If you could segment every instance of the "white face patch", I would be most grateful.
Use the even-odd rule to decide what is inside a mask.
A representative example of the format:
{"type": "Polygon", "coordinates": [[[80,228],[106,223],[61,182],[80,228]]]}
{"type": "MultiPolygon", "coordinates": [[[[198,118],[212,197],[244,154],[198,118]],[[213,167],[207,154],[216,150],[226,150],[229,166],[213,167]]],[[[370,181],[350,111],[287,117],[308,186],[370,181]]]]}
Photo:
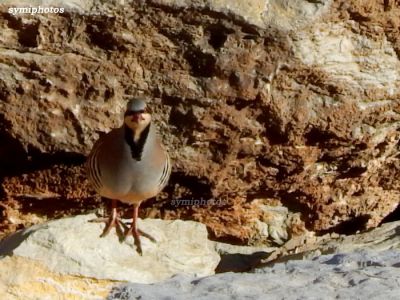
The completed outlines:
{"type": "Polygon", "coordinates": [[[128,115],[124,117],[124,122],[134,133],[134,139],[136,142],[139,138],[142,131],[150,124],[151,120],[151,115],[148,113],[141,113],[140,115],[136,116],[128,115]]]}

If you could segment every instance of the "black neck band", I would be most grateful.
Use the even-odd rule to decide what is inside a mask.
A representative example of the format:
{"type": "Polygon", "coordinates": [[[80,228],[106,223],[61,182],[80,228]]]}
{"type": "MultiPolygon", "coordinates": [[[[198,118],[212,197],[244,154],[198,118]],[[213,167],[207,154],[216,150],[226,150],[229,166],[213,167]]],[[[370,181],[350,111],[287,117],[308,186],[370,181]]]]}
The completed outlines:
{"type": "Polygon", "coordinates": [[[134,141],[134,131],[126,125],[124,126],[125,130],[125,140],[129,146],[131,151],[132,158],[138,161],[140,161],[142,157],[143,148],[148,136],[150,128],[150,124],[148,124],[141,133],[137,142],[134,141]]]}

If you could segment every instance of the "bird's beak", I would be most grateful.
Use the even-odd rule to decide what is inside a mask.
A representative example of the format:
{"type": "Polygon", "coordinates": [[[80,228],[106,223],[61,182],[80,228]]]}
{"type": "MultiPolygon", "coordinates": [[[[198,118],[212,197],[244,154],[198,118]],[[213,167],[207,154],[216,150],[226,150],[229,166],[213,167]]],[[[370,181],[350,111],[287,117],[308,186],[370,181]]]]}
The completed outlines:
{"type": "Polygon", "coordinates": [[[135,113],[131,115],[131,118],[132,122],[137,123],[142,120],[144,120],[144,116],[143,118],[142,113],[135,113]]]}

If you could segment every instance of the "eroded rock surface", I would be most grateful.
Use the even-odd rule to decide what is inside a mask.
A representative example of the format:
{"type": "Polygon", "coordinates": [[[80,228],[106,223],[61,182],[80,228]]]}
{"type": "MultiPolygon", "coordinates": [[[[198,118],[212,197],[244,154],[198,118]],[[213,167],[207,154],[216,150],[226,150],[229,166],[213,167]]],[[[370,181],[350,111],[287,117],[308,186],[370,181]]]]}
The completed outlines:
{"type": "MultiPolygon", "coordinates": [[[[400,193],[399,130],[400,123],[399,32],[400,8],[391,1],[374,2],[346,1],[247,1],[228,5],[228,1],[103,1],[71,2],[65,14],[31,15],[10,15],[7,11],[9,4],[0,5],[0,131],[2,142],[0,149],[3,180],[2,225],[3,230],[38,222],[26,215],[33,210],[36,216],[53,217],[52,205],[58,208],[56,214],[70,214],[96,206],[93,193],[86,185],[80,165],[98,135],[121,123],[121,113],[128,95],[142,94],[150,99],[158,126],[174,160],[174,172],[166,192],[159,197],[160,202],[149,204],[142,214],[167,218],[188,218],[205,222],[216,237],[232,238],[239,242],[282,244],[287,239],[303,230],[349,232],[375,227],[398,206],[400,193]],[[216,199],[224,201],[222,206],[172,206],[169,199],[216,199]],[[287,213],[276,213],[287,208],[287,213]],[[264,208],[272,207],[269,214],[264,208]]],[[[53,5],[64,5],[61,0],[53,5]]]]}
{"type": "Polygon", "coordinates": [[[188,276],[179,276],[163,282],[152,285],[135,284],[129,283],[114,288],[107,299],[136,299],[140,298],[153,299],[165,298],[184,299],[192,297],[199,299],[210,299],[215,298],[227,300],[233,298],[244,299],[287,299],[291,300],[300,299],[379,299],[383,297],[387,299],[396,299],[400,290],[398,283],[400,277],[399,268],[400,252],[387,250],[378,254],[370,251],[360,251],[346,254],[324,255],[313,260],[293,261],[276,265],[271,268],[265,268],[249,273],[232,273],[220,274],[198,279],[188,276]]]}
{"type": "Polygon", "coordinates": [[[97,216],[93,214],[55,220],[20,231],[0,242],[0,266],[1,270],[0,279],[0,296],[4,299],[39,299],[59,297],[81,299],[104,298],[116,283],[128,281],[132,282],[151,283],[164,280],[178,274],[190,274],[198,276],[205,276],[213,274],[220,258],[213,245],[207,238],[208,234],[205,225],[191,221],[166,221],[154,219],[139,220],[139,226],[150,234],[156,239],[156,244],[142,237],[143,257],[137,253],[131,237],[122,243],[113,229],[106,238],[99,238],[104,226],[98,223],[87,222],[97,216]]]}
{"type": "MultiPolygon", "coordinates": [[[[289,241],[285,247],[291,248],[292,253],[298,253],[290,255],[286,252],[283,258],[276,260],[276,253],[269,254],[266,264],[253,265],[259,252],[253,253],[253,261],[236,256],[236,266],[240,267],[242,263],[247,262],[253,268],[243,273],[233,273],[219,274],[200,279],[187,276],[179,276],[150,286],[146,285],[128,283],[115,286],[107,299],[135,299],[139,297],[154,299],[171,296],[177,299],[184,299],[190,295],[200,299],[207,299],[215,297],[226,299],[239,298],[258,299],[267,297],[271,299],[296,299],[347,298],[378,299],[382,297],[389,299],[396,299],[400,290],[398,283],[400,278],[398,270],[400,266],[400,221],[387,223],[378,228],[363,233],[346,236],[326,237],[316,237],[314,242],[289,241]]],[[[275,251],[283,251],[282,248],[275,251]]],[[[242,252],[238,249],[234,252],[242,252]]]]}
{"type": "Polygon", "coordinates": [[[109,237],[103,239],[97,238],[103,227],[98,224],[86,222],[95,215],[86,215],[54,221],[19,232],[0,243],[0,297],[6,299],[39,299],[60,297],[82,299],[104,298],[108,295],[110,299],[134,299],[141,297],[150,299],[171,296],[182,300],[190,294],[208,299],[222,293],[230,298],[237,296],[257,299],[266,295],[284,299],[315,298],[324,288],[324,297],[356,298],[376,295],[390,297],[398,294],[398,277],[400,240],[399,235],[400,221],[389,223],[365,233],[347,236],[315,237],[314,243],[298,241],[292,240],[279,249],[263,247],[244,247],[209,241],[204,225],[195,222],[148,220],[140,222],[140,226],[158,238],[157,246],[143,239],[144,257],[139,257],[134,250],[131,241],[120,243],[116,234],[112,231],[109,237]],[[288,251],[283,258],[277,260],[282,254],[276,254],[286,247],[288,251]],[[155,282],[151,284],[134,284],[133,282],[155,282]],[[226,274],[212,275],[215,267],[217,272],[226,274]],[[165,272],[167,267],[172,273],[165,272]],[[171,274],[180,274],[171,278],[171,274]]]}
{"type": "Polygon", "coordinates": [[[313,233],[308,232],[301,236],[297,236],[286,242],[283,246],[276,249],[269,254],[267,258],[263,259],[263,265],[269,265],[285,261],[294,260],[315,258],[323,254],[333,254],[354,252],[364,250],[369,250],[377,253],[389,250],[396,250],[400,249],[400,221],[389,222],[369,231],[352,235],[339,235],[335,233],[317,236],[313,233]]]}
{"type": "Polygon", "coordinates": [[[142,230],[152,235],[158,242],[154,243],[145,238],[141,239],[143,247],[143,257],[136,252],[132,237],[128,237],[126,241],[121,242],[114,230],[104,238],[99,238],[105,225],[88,221],[97,217],[93,214],[55,220],[29,228],[12,235],[0,243],[0,254],[27,258],[39,261],[55,272],[102,279],[148,283],[159,281],[181,273],[189,273],[204,276],[213,274],[219,260],[219,256],[207,238],[207,231],[204,225],[193,221],[166,221],[154,219],[140,220],[138,224],[142,230]]]}

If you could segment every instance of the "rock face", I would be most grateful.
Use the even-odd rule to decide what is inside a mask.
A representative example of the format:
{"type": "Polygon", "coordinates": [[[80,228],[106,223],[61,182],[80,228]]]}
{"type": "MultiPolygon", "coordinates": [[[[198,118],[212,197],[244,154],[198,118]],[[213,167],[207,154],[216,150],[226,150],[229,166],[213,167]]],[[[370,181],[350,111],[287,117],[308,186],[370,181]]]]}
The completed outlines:
{"type": "Polygon", "coordinates": [[[159,281],[181,273],[190,273],[204,276],[212,274],[219,261],[219,256],[207,239],[207,231],[204,225],[190,221],[167,221],[152,219],[140,220],[138,224],[143,230],[154,236],[158,243],[154,243],[142,237],[144,255],[142,257],[136,252],[132,237],[128,237],[125,242],[120,242],[114,231],[104,238],[99,238],[103,228],[101,224],[87,222],[97,216],[93,214],[57,220],[35,226],[17,233],[4,240],[0,245],[0,254],[18,256],[40,261],[49,268],[56,272],[103,279],[149,283],[159,281]]]}
{"type": "MultiPolygon", "coordinates": [[[[139,220],[139,225],[145,231],[153,235],[157,243],[142,238],[143,256],[138,255],[130,237],[125,242],[120,242],[114,230],[104,238],[99,238],[103,228],[101,224],[87,222],[97,216],[91,214],[56,220],[15,233],[0,243],[0,267],[2,271],[0,277],[0,295],[12,295],[14,291],[19,290],[19,296],[25,295],[28,290],[36,288],[38,293],[48,297],[52,290],[63,290],[64,295],[82,292],[86,288],[85,295],[95,294],[104,296],[105,291],[110,291],[111,285],[118,281],[125,281],[145,283],[151,283],[161,281],[178,274],[190,274],[198,276],[212,275],[220,259],[212,243],[207,240],[208,233],[204,225],[190,221],[166,221],[153,219],[139,220]],[[88,288],[90,284],[94,285],[88,288]]],[[[8,296],[1,299],[10,299],[8,296]]]]}
{"type": "Polygon", "coordinates": [[[80,299],[135,299],[139,298],[154,299],[171,296],[175,299],[184,299],[188,294],[204,299],[215,298],[217,293],[225,295],[229,300],[235,297],[257,299],[271,295],[276,298],[297,299],[301,296],[306,299],[313,298],[324,289],[324,298],[365,298],[369,295],[377,294],[391,297],[398,294],[400,239],[398,235],[400,222],[388,223],[381,227],[365,233],[324,241],[315,244],[313,249],[297,248],[292,252],[303,251],[279,260],[270,261],[275,255],[266,253],[281,249],[236,246],[207,240],[207,233],[203,224],[187,221],[143,220],[139,225],[158,239],[157,245],[143,239],[144,257],[138,257],[130,240],[120,243],[114,232],[102,240],[97,236],[102,230],[102,225],[87,222],[95,215],[84,215],[49,222],[16,233],[0,243],[0,299],[51,299],[55,298],[80,299]],[[212,275],[218,262],[217,271],[227,274],[212,275]],[[221,254],[221,262],[214,248],[221,254]],[[269,261],[259,264],[267,256],[269,261]],[[152,284],[136,284],[141,283],[156,282],[152,284]],[[247,272],[234,274],[232,272],[247,272]]]}
{"type": "Polygon", "coordinates": [[[68,5],[62,1],[36,1],[34,5],[66,6],[65,14],[8,15],[9,4],[0,4],[0,137],[0,163],[2,167],[2,229],[13,228],[35,221],[27,216],[28,212],[53,217],[48,207],[57,207],[57,214],[71,214],[93,202],[93,193],[86,185],[80,164],[99,134],[121,124],[121,112],[129,95],[142,95],[149,98],[154,109],[156,122],[174,159],[174,172],[169,186],[159,199],[219,199],[224,205],[174,207],[167,201],[161,201],[142,213],[169,218],[189,218],[205,222],[216,237],[232,237],[241,242],[260,242],[281,243],[304,227],[319,232],[332,231],[343,232],[375,227],[397,207],[400,194],[399,128],[400,48],[399,32],[400,8],[391,1],[304,1],[216,1],[159,0],[155,1],[73,1],[68,5]],[[286,220],[273,207],[269,215],[264,208],[273,206],[287,208],[286,220]],[[70,203],[60,208],[57,203],[70,203]]]}
{"type": "Polygon", "coordinates": [[[235,273],[220,274],[200,279],[187,276],[179,276],[164,282],[152,285],[130,284],[125,284],[114,289],[107,299],[124,299],[128,300],[139,299],[158,299],[162,298],[187,299],[192,297],[196,299],[288,299],[379,299],[383,297],[387,299],[396,299],[400,291],[398,283],[400,276],[399,270],[400,252],[387,250],[378,255],[374,252],[364,251],[347,254],[324,255],[315,260],[295,261],[275,265],[271,268],[259,269],[252,273],[239,274],[235,273]]]}
{"type": "Polygon", "coordinates": [[[55,299],[59,298],[70,299],[103,299],[109,294],[111,289],[116,283],[115,281],[94,279],[80,276],[68,275],[54,272],[50,270],[44,265],[34,260],[21,257],[7,257],[0,260],[2,271],[0,274],[0,297],[3,299],[15,300],[26,299],[55,299]]]}
{"type": "MultiPolygon", "coordinates": [[[[178,276],[160,283],[149,285],[127,283],[115,286],[107,299],[157,299],[162,298],[185,299],[192,297],[199,299],[230,299],[234,298],[245,299],[376,299],[383,297],[387,299],[397,299],[400,292],[399,282],[400,278],[400,238],[399,234],[400,221],[385,224],[379,228],[360,234],[339,237],[325,241],[321,237],[312,250],[299,247],[293,252],[304,251],[257,267],[246,273],[231,273],[219,274],[200,279],[187,276],[178,276]]],[[[312,247],[303,243],[302,247],[312,247]]],[[[273,258],[274,254],[267,258],[273,258]]]]}
{"type": "Polygon", "coordinates": [[[400,221],[395,222],[388,222],[373,230],[363,233],[352,235],[345,235],[329,234],[322,236],[313,236],[308,233],[302,236],[298,236],[287,242],[284,246],[277,249],[268,255],[268,258],[263,260],[264,264],[268,265],[283,261],[304,259],[305,258],[313,258],[323,254],[334,254],[346,252],[346,253],[360,251],[366,249],[376,252],[383,252],[387,250],[400,249],[400,238],[399,234],[400,228],[400,221]]]}

